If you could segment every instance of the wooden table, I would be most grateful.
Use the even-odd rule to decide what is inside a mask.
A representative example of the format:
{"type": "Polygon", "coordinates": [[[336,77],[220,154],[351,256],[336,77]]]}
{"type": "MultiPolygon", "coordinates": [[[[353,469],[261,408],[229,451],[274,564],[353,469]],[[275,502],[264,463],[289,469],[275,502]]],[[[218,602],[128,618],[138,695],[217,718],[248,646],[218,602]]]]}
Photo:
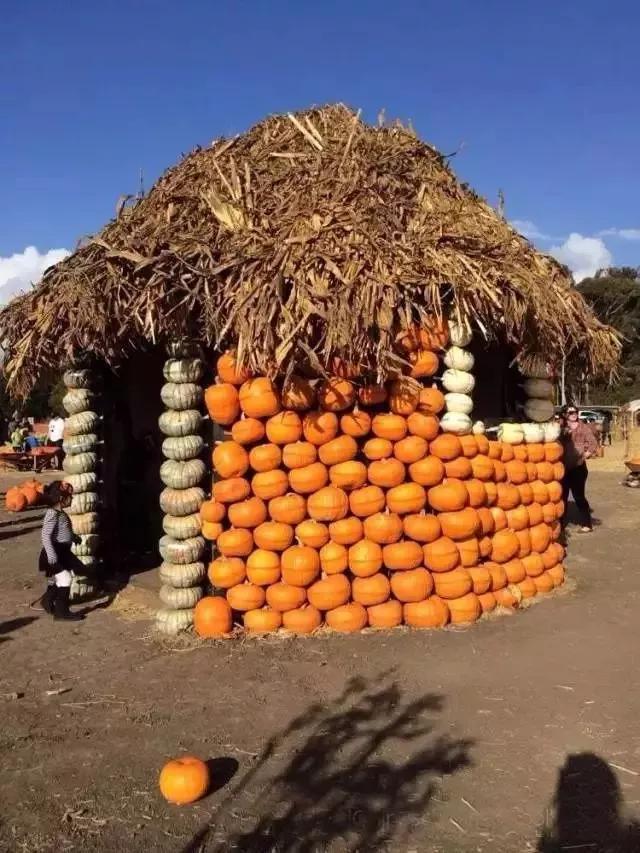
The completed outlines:
{"type": "Polygon", "coordinates": [[[29,452],[18,452],[14,451],[9,447],[0,447],[0,464],[4,467],[10,467],[19,470],[31,470],[37,473],[51,466],[54,460],[59,454],[60,450],[56,447],[38,447],[29,452]]]}

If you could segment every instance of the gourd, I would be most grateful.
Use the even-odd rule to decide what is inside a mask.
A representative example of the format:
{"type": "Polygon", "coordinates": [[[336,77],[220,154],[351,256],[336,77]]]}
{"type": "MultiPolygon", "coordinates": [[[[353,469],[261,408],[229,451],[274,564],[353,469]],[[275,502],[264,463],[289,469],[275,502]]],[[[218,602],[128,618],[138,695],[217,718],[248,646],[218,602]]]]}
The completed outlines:
{"type": "Polygon", "coordinates": [[[446,367],[453,370],[462,371],[469,373],[473,369],[475,361],[474,356],[468,351],[458,346],[452,346],[445,352],[443,360],[446,367]]]}
{"type": "Polygon", "coordinates": [[[160,553],[164,561],[176,564],[188,564],[200,561],[203,555],[205,546],[205,540],[199,536],[183,540],[177,540],[172,537],[165,535],[159,540],[159,547],[160,553]]]}
{"type": "Polygon", "coordinates": [[[550,400],[553,398],[554,386],[552,382],[546,379],[534,378],[529,378],[524,383],[524,390],[528,398],[536,398],[546,400],[550,400]]]}
{"type": "Polygon", "coordinates": [[[179,411],[194,409],[201,403],[203,394],[202,389],[199,385],[191,383],[177,383],[171,382],[164,385],[161,389],[161,399],[167,408],[179,411]]]}
{"type": "Polygon", "coordinates": [[[156,611],[156,629],[162,633],[173,636],[189,629],[193,623],[194,619],[194,609],[174,610],[163,608],[156,611]]]}
{"type": "Polygon", "coordinates": [[[231,606],[225,598],[217,596],[207,596],[200,599],[196,605],[194,611],[186,611],[193,613],[193,622],[196,633],[202,637],[220,637],[232,630],[232,617],[231,606]]]}
{"type": "Polygon", "coordinates": [[[541,444],[544,440],[544,429],[542,425],[537,423],[523,423],[522,428],[525,442],[528,444],[541,444]]]}
{"type": "Polygon", "coordinates": [[[197,586],[203,581],[206,576],[206,571],[204,563],[200,562],[196,562],[182,565],[163,562],[160,567],[159,572],[159,576],[162,583],[175,588],[185,588],[197,586]]]}
{"type": "Polygon", "coordinates": [[[160,599],[167,608],[175,610],[182,610],[194,607],[203,596],[203,592],[201,587],[197,586],[185,588],[176,588],[166,585],[160,587],[159,595],[160,599]]]}
{"type": "Polygon", "coordinates": [[[73,515],[70,517],[72,530],[75,534],[80,536],[95,533],[99,530],[99,515],[95,512],[86,512],[88,513],[73,515]]]}
{"type": "Polygon", "coordinates": [[[99,504],[99,500],[98,495],[94,492],[84,492],[73,496],[69,507],[67,511],[69,515],[85,514],[86,513],[95,511],[99,504]]]}
{"type": "Polygon", "coordinates": [[[98,480],[97,473],[90,471],[89,472],[77,474],[67,474],[64,478],[64,482],[69,484],[72,488],[74,494],[78,494],[89,491],[95,491],[97,486],[98,480]]]}
{"type": "Polygon", "coordinates": [[[205,463],[199,459],[194,459],[187,461],[166,460],[160,467],[160,477],[165,486],[176,489],[187,489],[196,486],[203,478],[206,472],[205,463]]]}
{"type": "Polygon", "coordinates": [[[466,394],[470,394],[473,390],[475,386],[475,378],[469,372],[453,369],[448,369],[444,371],[442,378],[442,384],[447,391],[452,392],[466,394]]]}
{"type": "Polygon", "coordinates": [[[73,543],[71,547],[72,553],[77,556],[94,556],[97,552],[100,542],[99,536],[94,533],[90,534],[81,535],[81,541],[78,543],[73,543]]]}
{"type": "Polygon", "coordinates": [[[170,358],[165,363],[163,369],[163,374],[168,383],[194,384],[199,382],[202,377],[204,370],[204,366],[201,360],[196,358],[189,358],[185,359],[177,358],[170,358]]]}
{"type": "Polygon", "coordinates": [[[498,431],[498,437],[501,442],[514,445],[523,443],[524,439],[524,432],[521,424],[505,423],[500,424],[498,431]]]}
{"type": "Polygon", "coordinates": [[[480,420],[473,422],[472,433],[477,436],[483,436],[486,430],[485,423],[480,420]]]}
{"type": "Polygon", "coordinates": [[[550,400],[546,400],[534,398],[530,398],[525,405],[524,410],[526,416],[535,422],[540,423],[550,420],[553,416],[554,412],[554,405],[550,400]]]}
{"type": "Polygon", "coordinates": [[[179,437],[196,434],[200,431],[202,424],[202,416],[198,410],[192,409],[188,409],[180,411],[166,410],[159,418],[158,423],[160,431],[166,436],[171,437],[179,437]]]}
{"type": "Polygon", "coordinates": [[[74,436],[94,433],[99,423],[100,418],[97,413],[90,411],[83,411],[66,418],[65,423],[65,434],[68,436],[74,436]]]}
{"type": "Polygon", "coordinates": [[[452,411],[448,411],[441,417],[440,425],[443,431],[457,435],[464,435],[469,434],[472,430],[472,422],[468,415],[452,411]]]}
{"type": "Polygon", "coordinates": [[[95,394],[85,388],[69,390],[65,395],[62,400],[64,408],[69,415],[73,415],[82,413],[91,409],[95,398],[95,394]]]}
{"type": "Polygon", "coordinates": [[[470,415],[473,409],[473,398],[467,394],[451,392],[444,395],[444,396],[447,413],[457,413],[465,415],[470,415]]]}
{"type": "Polygon", "coordinates": [[[63,442],[63,448],[66,454],[70,456],[88,453],[92,452],[98,443],[98,439],[97,435],[93,433],[85,434],[71,436],[63,442]]]}
{"type": "Polygon", "coordinates": [[[169,459],[179,461],[186,461],[198,457],[201,453],[204,447],[204,441],[200,435],[189,435],[185,436],[178,436],[165,438],[162,445],[162,451],[164,456],[169,459]]]}
{"type": "Polygon", "coordinates": [[[201,520],[198,512],[190,515],[182,516],[165,515],[163,519],[163,529],[165,533],[175,539],[182,540],[192,538],[199,535],[201,531],[201,520]]]}
{"type": "Polygon", "coordinates": [[[472,338],[472,334],[470,330],[466,325],[450,320],[448,324],[450,343],[456,347],[464,347],[468,346],[472,338]]]}
{"type": "Polygon", "coordinates": [[[176,489],[167,487],[161,492],[159,500],[160,506],[164,513],[174,516],[187,516],[197,512],[200,508],[205,498],[204,491],[199,487],[194,486],[186,489],[176,489]]]}

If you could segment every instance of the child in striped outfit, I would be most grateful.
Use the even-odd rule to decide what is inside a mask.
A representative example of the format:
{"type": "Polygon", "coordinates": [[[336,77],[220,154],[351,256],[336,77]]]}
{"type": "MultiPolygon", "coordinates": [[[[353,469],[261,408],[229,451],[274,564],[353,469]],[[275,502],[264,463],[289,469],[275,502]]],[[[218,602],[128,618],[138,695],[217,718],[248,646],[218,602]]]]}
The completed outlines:
{"type": "Polygon", "coordinates": [[[81,540],[73,533],[69,517],[64,510],[71,504],[73,490],[71,486],[61,481],[54,481],[45,490],[45,498],[49,506],[44,517],[42,531],[42,549],[39,560],[39,570],[45,572],[47,579],[47,590],[41,600],[43,608],[57,619],[78,620],[84,618],[79,614],[73,614],[69,609],[70,590],[72,578],[72,570],[76,559],[71,550],[72,544],[81,540]]]}

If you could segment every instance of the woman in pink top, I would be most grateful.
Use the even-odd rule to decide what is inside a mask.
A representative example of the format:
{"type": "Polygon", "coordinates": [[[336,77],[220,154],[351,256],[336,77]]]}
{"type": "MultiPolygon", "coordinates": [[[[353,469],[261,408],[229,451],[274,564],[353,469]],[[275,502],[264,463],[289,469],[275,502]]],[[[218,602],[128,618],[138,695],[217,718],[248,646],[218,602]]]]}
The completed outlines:
{"type": "Polygon", "coordinates": [[[565,406],[562,439],[564,450],[564,457],[565,475],[563,479],[563,499],[565,503],[565,512],[570,491],[580,515],[581,525],[580,531],[586,533],[592,531],[591,510],[585,492],[588,473],[586,461],[596,454],[598,445],[592,430],[579,419],[578,411],[575,406],[565,406]]]}

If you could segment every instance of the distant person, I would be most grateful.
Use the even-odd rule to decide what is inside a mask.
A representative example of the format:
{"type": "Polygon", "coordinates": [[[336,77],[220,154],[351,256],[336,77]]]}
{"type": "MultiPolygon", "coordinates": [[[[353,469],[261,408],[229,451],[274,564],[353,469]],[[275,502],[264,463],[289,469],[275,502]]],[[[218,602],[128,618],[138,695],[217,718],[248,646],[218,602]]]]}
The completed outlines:
{"type": "Polygon", "coordinates": [[[33,433],[33,428],[30,424],[27,428],[23,428],[22,432],[24,437],[24,449],[28,451],[32,451],[39,446],[39,441],[33,433]]]}
{"type": "Polygon", "coordinates": [[[611,428],[612,424],[612,418],[611,413],[605,412],[603,417],[602,428],[602,444],[610,446],[612,445],[612,432],[611,428]]]}
{"type": "Polygon", "coordinates": [[[565,503],[565,522],[569,494],[571,493],[580,516],[581,526],[579,530],[583,533],[592,532],[593,527],[590,506],[586,496],[586,485],[588,474],[586,461],[598,452],[598,443],[590,426],[580,421],[578,411],[575,406],[570,405],[565,407],[562,434],[562,441],[564,448],[564,456],[565,474],[563,480],[563,499],[565,503]]]}
{"type": "Polygon", "coordinates": [[[25,436],[24,431],[20,425],[18,424],[13,430],[11,434],[10,441],[13,451],[17,453],[23,452],[24,448],[24,442],[25,436]]]}
{"type": "Polygon", "coordinates": [[[7,437],[10,442],[12,441],[12,437],[15,431],[19,428],[20,424],[20,416],[18,411],[14,411],[12,416],[8,423],[7,430],[7,437]]]}
{"type": "Polygon", "coordinates": [[[58,448],[58,453],[56,456],[58,470],[61,470],[64,457],[63,447],[63,443],[65,423],[64,419],[58,415],[54,414],[50,420],[48,425],[47,442],[48,446],[53,446],[58,448]]]}
{"type": "Polygon", "coordinates": [[[73,532],[69,517],[65,511],[71,504],[73,492],[72,487],[61,481],[54,481],[45,488],[44,498],[49,507],[44,516],[42,531],[42,549],[39,560],[39,570],[45,573],[47,580],[47,588],[41,600],[41,605],[46,612],[53,614],[55,619],[72,620],[84,619],[82,615],[72,613],[69,608],[70,590],[75,566],[81,566],[79,560],[72,554],[71,545],[81,540],[73,532]]]}

